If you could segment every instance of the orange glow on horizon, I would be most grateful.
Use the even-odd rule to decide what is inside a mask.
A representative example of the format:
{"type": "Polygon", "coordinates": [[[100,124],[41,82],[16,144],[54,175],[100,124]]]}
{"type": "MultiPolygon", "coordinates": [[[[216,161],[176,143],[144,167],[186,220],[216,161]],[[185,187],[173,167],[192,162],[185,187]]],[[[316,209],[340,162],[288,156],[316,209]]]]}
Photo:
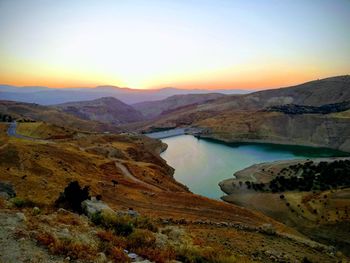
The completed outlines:
{"type": "MultiPolygon", "coordinates": [[[[100,86],[113,86],[121,88],[142,89],[158,89],[168,87],[183,89],[205,89],[210,90],[231,89],[254,90],[281,88],[296,85],[310,81],[335,76],[335,75],[304,74],[300,73],[299,74],[271,75],[262,76],[254,78],[240,79],[235,80],[225,79],[219,80],[212,79],[200,81],[201,80],[195,81],[191,80],[185,81],[172,81],[170,82],[164,81],[164,84],[144,87],[131,87],[127,85],[120,85],[116,82],[100,81],[82,81],[82,79],[63,79],[46,77],[36,78],[21,78],[9,76],[3,76],[0,73],[0,85],[8,85],[24,87],[27,86],[41,86],[51,88],[94,88],[100,86]]],[[[344,72],[344,74],[336,74],[339,75],[345,75],[349,73],[344,72]]]]}

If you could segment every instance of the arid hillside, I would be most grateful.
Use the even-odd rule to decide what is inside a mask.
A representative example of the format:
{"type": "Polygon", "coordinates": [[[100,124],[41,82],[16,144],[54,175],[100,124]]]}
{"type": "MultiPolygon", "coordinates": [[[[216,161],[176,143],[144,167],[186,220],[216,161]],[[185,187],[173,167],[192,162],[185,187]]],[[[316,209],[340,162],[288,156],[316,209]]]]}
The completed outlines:
{"type": "Polygon", "coordinates": [[[349,214],[350,200],[350,180],[348,176],[350,168],[350,157],[340,158],[323,158],[307,160],[297,160],[279,161],[256,164],[235,173],[235,177],[221,182],[220,187],[228,195],[223,197],[223,200],[251,209],[261,212],[277,220],[295,228],[314,239],[330,243],[348,253],[350,246],[350,241],[348,233],[350,229],[350,218],[349,214]]]}
{"type": "Polygon", "coordinates": [[[71,114],[66,113],[56,108],[48,106],[43,106],[38,104],[26,103],[11,101],[0,101],[0,113],[10,115],[13,119],[31,121],[42,121],[53,124],[63,127],[72,128],[78,130],[84,131],[95,132],[93,131],[103,132],[107,131],[114,132],[120,131],[120,129],[113,125],[99,122],[95,121],[85,120],[71,114]]]}
{"type": "Polygon", "coordinates": [[[262,142],[327,147],[344,151],[350,151],[350,120],[347,112],[350,99],[350,76],[339,76],[310,82],[293,87],[262,91],[244,95],[236,95],[226,96],[213,101],[177,110],[159,117],[156,122],[144,123],[136,128],[146,131],[151,131],[157,128],[192,127],[200,127],[203,131],[199,136],[218,139],[228,142],[262,142]],[[287,110],[281,111],[282,105],[287,110]],[[296,112],[289,109],[297,109],[300,111],[296,112]]]}
{"type": "Polygon", "coordinates": [[[106,257],[117,262],[130,262],[123,249],[128,249],[156,262],[169,262],[173,259],[188,263],[189,258],[206,259],[210,262],[274,262],[279,260],[294,261],[310,260],[314,262],[333,262],[346,257],[332,248],[311,241],[292,229],[264,215],[233,205],[192,194],[172,177],[173,170],[158,155],[166,147],[160,141],[137,135],[125,135],[91,134],[71,131],[72,136],[65,138],[59,136],[71,130],[59,129],[55,126],[35,123],[19,123],[17,129],[25,138],[9,137],[6,133],[9,124],[2,123],[0,127],[0,173],[1,191],[7,191],[7,195],[15,193],[15,198],[1,201],[0,217],[5,219],[7,232],[0,231],[0,239],[7,235],[6,249],[1,251],[5,258],[19,253],[21,257],[28,256],[25,252],[41,249],[40,255],[45,259],[45,253],[84,262],[102,262],[99,257],[106,257]],[[84,217],[55,207],[55,202],[68,184],[73,181],[78,181],[81,186],[89,186],[90,194],[97,197],[115,211],[121,211],[111,217],[102,217],[99,222],[94,216],[92,223],[84,217]],[[140,219],[128,219],[119,215],[123,211],[134,211],[149,219],[145,222],[140,219]],[[132,234],[126,234],[119,229],[126,224],[131,224],[135,229],[132,234]],[[14,251],[10,244],[18,246],[31,246],[30,250],[14,251]],[[117,229],[107,230],[110,223],[117,224],[117,229]],[[49,132],[52,138],[47,138],[49,132]]]}
{"type": "Polygon", "coordinates": [[[168,113],[176,110],[183,107],[196,105],[201,104],[221,98],[225,96],[224,94],[216,93],[210,93],[206,94],[195,94],[177,95],[171,96],[163,100],[142,102],[131,105],[143,114],[146,118],[153,118],[159,115],[168,113]]]}
{"type": "Polygon", "coordinates": [[[115,98],[111,97],[105,97],[89,101],[81,101],[71,102],[60,104],[55,106],[65,112],[85,120],[90,120],[116,125],[133,122],[140,121],[144,119],[143,115],[132,107],[126,104],[115,98]]]}

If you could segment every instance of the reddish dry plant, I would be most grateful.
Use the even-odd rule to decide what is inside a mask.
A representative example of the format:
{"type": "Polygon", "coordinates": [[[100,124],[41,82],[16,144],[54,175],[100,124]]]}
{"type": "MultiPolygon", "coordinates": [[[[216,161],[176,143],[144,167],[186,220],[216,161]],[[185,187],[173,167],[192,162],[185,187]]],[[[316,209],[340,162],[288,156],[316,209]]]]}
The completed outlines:
{"type": "Polygon", "coordinates": [[[127,254],[125,253],[123,248],[118,247],[114,247],[110,249],[108,254],[114,261],[115,262],[121,262],[126,263],[131,262],[131,261],[127,254]]]}
{"type": "Polygon", "coordinates": [[[81,225],[81,223],[79,219],[76,215],[68,214],[62,214],[64,215],[59,215],[57,218],[57,222],[60,223],[68,225],[77,226],[81,225]]]}
{"type": "Polygon", "coordinates": [[[41,245],[48,247],[49,245],[54,244],[55,240],[55,239],[51,234],[47,233],[40,233],[38,234],[37,234],[35,238],[36,238],[37,242],[41,245]]]}
{"type": "Polygon", "coordinates": [[[6,208],[6,204],[4,199],[2,198],[0,198],[0,208],[6,208]]]}
{"type": "Polygon", "coordinates": [[[112,231],[108,230],[107,231],[104,230],[97,232],[97,234],[98,237],[101,241],[109,243],[113,245],[113,246],[120,247],[126,247],[126,242],[125,238],[118,236],[114,235],[112,231]]]}
{"type": "Polygon", "coordinates": [[[97,254],[97,250],[85,244],[71,240],[62,240],[55,238],[52,234],[48,233],[40,233],[36,235],[36,239],[39,244],[44,246],[48,248],[51,253],[57,255],[62,255],[71,257],[73,259],[92,259],[97,254]]]}

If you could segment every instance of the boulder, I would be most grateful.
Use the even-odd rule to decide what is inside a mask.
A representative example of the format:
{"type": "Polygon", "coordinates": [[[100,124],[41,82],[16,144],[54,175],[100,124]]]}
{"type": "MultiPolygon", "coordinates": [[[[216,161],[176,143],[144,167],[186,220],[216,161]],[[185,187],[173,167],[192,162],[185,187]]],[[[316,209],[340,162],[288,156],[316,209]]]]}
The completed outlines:
{"type": "Polygon", "coordinates": [[[24,213],[18,212],[16,214],[17,219],[21,222],[25,222],[26,220],[26,215],[25,217],[24,213]]]}
{"type": "Polygon", "coordinates": [[[8,183],[0,182],[0,197],[1,197],[7,200],[16,196],[16,192],[14,190],[12,185],[8,183]]]}
{"type": "Polygon", "coordinates": [[[89,218],[91,218],[93,214],[104,211],[108,211],[113,212],[113,211],[107,204],[100,200],[97,200],[93,198],[90,200],[86,200],[81,203],[83,211],[89,218]]]}

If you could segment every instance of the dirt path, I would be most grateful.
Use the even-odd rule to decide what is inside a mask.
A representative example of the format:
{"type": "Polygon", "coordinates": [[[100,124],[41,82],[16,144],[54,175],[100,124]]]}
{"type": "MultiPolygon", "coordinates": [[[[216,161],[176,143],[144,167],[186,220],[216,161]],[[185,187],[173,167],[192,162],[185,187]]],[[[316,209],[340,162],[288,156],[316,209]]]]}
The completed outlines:
{"type": "Polygon", "coordinates": [[[125,177],[146,187],[156,191],[159,191],[160,189],[139,179],[137,178],[133,175],[130,172],[127,168],[126,166],[119,162],[115,162],[116,167],[120,169],[125,177]]]}
{"type": "Polygon", "coordinates": [[[39,139],[27,136],[22,135],[17,133],[16,128],[17,130],[17,122],[15,121],[11,123],[10,124],[8,128],[7,133],[7,134],[9,137],[13,137],[21,139],[23,139],[27,140],[40,142],[45,143],[54,143],[54,142],[49,140],[39,139]]]}

